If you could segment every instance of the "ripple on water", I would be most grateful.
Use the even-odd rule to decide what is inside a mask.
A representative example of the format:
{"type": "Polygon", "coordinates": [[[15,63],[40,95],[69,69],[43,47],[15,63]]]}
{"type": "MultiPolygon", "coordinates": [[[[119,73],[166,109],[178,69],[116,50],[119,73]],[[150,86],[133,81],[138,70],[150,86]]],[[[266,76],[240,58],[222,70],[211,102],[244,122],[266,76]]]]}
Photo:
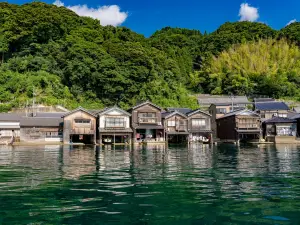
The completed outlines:
{"type": "Polygon", "coordinates": [[[0,224],[105,224],[259,224],[300,224],[300,203],[299,199],[300,183],[300,147],[294,146],[246,146],[238,147],[231,145],[222,145],[211,148],[198,145],[191,145],[189,149],[182,147],[166,149],[160,146],[153,146],[129,151],[121,148],[115,150],[106,148],[101,150],[97,147],[93,148],[83,146],[72,148],[63,146],[47,147],[40,146],[30,147],[0,147],[0,224]]]}

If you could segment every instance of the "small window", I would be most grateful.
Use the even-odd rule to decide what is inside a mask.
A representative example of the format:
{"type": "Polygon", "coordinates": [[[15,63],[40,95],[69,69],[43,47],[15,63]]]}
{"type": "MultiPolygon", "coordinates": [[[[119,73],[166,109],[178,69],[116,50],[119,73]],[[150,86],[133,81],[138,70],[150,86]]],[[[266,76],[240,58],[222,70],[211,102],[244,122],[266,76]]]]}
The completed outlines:
{"type": "Polygon", "coordinates": [[[205,119],[192,119],[192,126],[195,127],[202,127],[206,125],[206,123],[205,119]]]}
{"type": "Polygon", "coordinates": [[[91,122],[90,121],[89,119],[75,119],[75,123],[83,124],[87,124],[91,122]]]}
{"type": "Polygon", "coordinates": [[[168,126],[173,127],[175,127],[175,120],[172,120],[168,121],[168,126]]]}
{"type": "Polygon", "coordinates": [[[217,108],[216,111],[217,114],[226,114],[227,113],[227,109],[225,108],[217,108]]]}
{"type": "Polygon", "coordinates": [[[105,120],[105,127],[109,128],[124,127],[125,127],[125,122],[124,118],[120,117],[106,117],[105,120]]]}

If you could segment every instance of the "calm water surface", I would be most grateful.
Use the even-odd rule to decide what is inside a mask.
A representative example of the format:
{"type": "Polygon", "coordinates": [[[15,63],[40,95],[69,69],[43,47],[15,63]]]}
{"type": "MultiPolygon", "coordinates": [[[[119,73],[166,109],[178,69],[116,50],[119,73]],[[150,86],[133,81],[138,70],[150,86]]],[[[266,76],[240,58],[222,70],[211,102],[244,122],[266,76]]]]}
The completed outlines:
{"type": "Polygon", "coordinates": [[[63,146],[17,147],[0,146],[0,224],[165,224],[300,224],[300,147],[291,145],[265,146],[247,146],[237,147],[233,145],[222,145],[211,148],[198,145],[187,147],[171,147],[167,150],[162,146],[139,147],[131,150],[122,148],[114,149],[99,149],[99,147],[69,147],[63,146]]]}

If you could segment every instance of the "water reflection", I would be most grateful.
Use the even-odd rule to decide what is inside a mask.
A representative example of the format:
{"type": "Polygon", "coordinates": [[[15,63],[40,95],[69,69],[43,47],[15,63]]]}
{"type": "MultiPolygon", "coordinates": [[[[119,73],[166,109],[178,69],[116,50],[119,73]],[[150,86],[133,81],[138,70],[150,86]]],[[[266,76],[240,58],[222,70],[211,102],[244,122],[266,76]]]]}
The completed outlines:
{"type": "Polygon", "coordinates": [[[99,220],[106,224],[122,222],[126,224],[134,223],[139,224],[175,223],[182,224],[221,224],[229,221],[235,224],[248,222],[272,224],[271,218],[286,218],[295,225],[300,223],[298,216],[300,183],[298,179],[300,174],[299,151],[300,147],[293,145],[247,145],[238,147],[234,145],[223,145],[211,147],[207,145],[193,144],[187,147],[158,145],[128,147],[114,146],[94,147],[76,146],[40,146],[28,147],[0,146],[0,217],[5,223],[14,222],[18,224],[23,219],[32,223],[83,223],[100,224],[99,220]],[[19,219],[13,215],[19,211],[19,219]],[[91,222],[86,222],[85,218],[89,218],[91,222]]]}

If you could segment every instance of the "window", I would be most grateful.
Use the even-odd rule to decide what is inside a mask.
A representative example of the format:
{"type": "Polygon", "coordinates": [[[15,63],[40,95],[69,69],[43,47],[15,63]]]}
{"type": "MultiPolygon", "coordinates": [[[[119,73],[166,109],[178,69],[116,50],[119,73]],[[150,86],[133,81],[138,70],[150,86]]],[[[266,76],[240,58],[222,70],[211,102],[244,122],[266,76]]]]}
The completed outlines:
{"type": "Polygon", "coordinates": [[[225,108],[217,108],[216,111],[217,114],[226,114],[227,113],[227,109],[225,108]]]}
{"type": "Polygon", "coordinates": [[[171,120],[169,121],[168,122],[168,126],[171,126],[169,127],[173,126],[174,128],[175,124],[175,120],[171,120]]]}
{"type": "Polygon", "coordinates": [[[155,113],[139,113],[139,117],[144,118],[154,118],[155,117],[155,113]]]}
{"type": "Polygon", "coordinates": [[[110,117],[106,117],[105,120],[105,127],[111,128],[120,127],[125,127],[125,122],[124,118],[110,117]]]}
{"type": "Polygon", "coordinates": [[[281,113],[280,114],[279,112],[278,117],[287,117],[287,114],[281,113]]]}
{"type": "Polygon", "coordinates": [[[86,124],[90,123],[90,119],[75,119],[75,123],[86,124]]]}
{"type": "Polygon", "coordinates": [[[157,122],[156,113],[139,113],[138,115],[139,119],[139,123],[155,123],[157,122]]]}
{"type": "Polygon", "coordinates": [[[202,127],[206,126],[206,122],[205,119],[192,119],[192,126],[195,127],[202,127]]]}

